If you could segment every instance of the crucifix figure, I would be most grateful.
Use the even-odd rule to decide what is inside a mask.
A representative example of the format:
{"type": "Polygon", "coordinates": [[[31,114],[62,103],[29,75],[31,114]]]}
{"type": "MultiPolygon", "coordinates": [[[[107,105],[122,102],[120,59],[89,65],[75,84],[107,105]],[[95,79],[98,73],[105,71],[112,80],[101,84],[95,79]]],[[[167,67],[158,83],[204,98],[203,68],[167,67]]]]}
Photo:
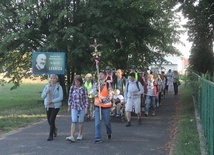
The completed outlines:
{"type": "MultiPolygon", "coordinates": [[[[92,53],[94,54],[92,54],[94,58],[96,65],[97,72],[98,82],[98,97],[100,100],[100,86],[99,71],[99,63],[101,55],[101,52],[97,52],[98,50],[96,49],[100,46],[102,46],[102,44],[97,44],[96,39],[94,39],[94,44],[90,45],[91,48],[92,46],[95,50],[96,51],[92,53]]],[[[99,106],[100,120],[102,119],[101,106],[100,104],[99,106]]]]}
{"type": "Polygon", "coordinates": [[[102,53],[97,51],[99,50],[97,48],[100,46],[102,46],[102,44],[97,44],[97,42],[95,38],[94,40],[94,44],[90,45],[91,48],[92,46],[95,50],[92,54],[96,63],[96,67],[98,68],[98,64],[100,60],[101,54],[102,53]]]}
{"type": "Polygon", "coordinates": [[[100,46],[102,46],[102,44],[97,44],[97,42],[95,38],[94,40],[94,44],[90,45],[91,48],[92,46],[95,50],[95,52],[97,52],[97,48],[100,46]]]}

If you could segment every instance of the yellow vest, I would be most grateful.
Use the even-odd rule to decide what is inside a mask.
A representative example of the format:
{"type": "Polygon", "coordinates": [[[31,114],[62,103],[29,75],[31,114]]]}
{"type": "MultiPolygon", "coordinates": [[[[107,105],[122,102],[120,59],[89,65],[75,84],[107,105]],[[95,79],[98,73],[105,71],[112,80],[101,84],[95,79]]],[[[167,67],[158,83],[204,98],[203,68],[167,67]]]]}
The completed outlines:
{"type": "MultiPolygon", "coordinates": [[[[88,92],[88,94],[91,90],[93,86],[92,87],[92,82],[87,82],[87,80],[84,84],[84,85],[86,88],[88,92]]],[[[89,98],[92,98],[93,97],[91,93],[89,96],[89,98]]]]}
{"type": "Polygon", "coordinates": [[[137,82],[138,78],[138,74],[139,73],[135,72],[135,79],[137,82]]]}

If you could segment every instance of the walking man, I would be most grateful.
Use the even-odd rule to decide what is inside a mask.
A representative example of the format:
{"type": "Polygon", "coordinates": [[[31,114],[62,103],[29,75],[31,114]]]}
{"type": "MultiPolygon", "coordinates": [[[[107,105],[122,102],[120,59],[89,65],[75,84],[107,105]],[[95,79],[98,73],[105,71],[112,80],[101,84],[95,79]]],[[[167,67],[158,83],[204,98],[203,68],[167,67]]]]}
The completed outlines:
{"type": "Polygon", "coordinates": [[[101,119],[103,119],[105,124],[107,136],[107,139],[111,139],[112,131],[110,121],[110,109],[112,106],[112,105],[109,94],[109,90],[111,89],[109,85],[110,84],[106,82],[106,72],[102,70],[101,72],[100,70],[98,77],[99,75],[100,82],[99,80],[98,85],[93,88],[93,90],[95,98],[94,102],[95,110],[95,116],[94,114],[95,122],[95,143],[102,143],[101,130],[101,119]]]}
{"type": "Polygon", "coordinates": [[[126,104],[126,108],[125,108],[127,120],[127,124],[126,125],[127,127],[131,126],[131,113],[134,106],[135,113],[137,114],[138,118],[138,123],[140,126],[141,122],[141,94],[145,93],[142,85],[139,81],[136,81],[134,73],[130,73],[129,76],[129,81],[126,85],[126,89],[124,93],[124,97],[126,104]]]}

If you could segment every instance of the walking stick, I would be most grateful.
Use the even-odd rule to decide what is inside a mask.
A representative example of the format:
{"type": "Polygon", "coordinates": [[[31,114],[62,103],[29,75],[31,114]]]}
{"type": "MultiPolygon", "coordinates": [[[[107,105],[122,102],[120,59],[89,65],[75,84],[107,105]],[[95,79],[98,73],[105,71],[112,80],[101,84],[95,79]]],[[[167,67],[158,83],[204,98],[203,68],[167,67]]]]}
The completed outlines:
{"type": "MultiPolygon", "coordinates": [[[[95,56],[94,60],[95,60],[97,72],[98,80],[98,98],[100,102],[100,92],[101,92],[100,88],[100,84],[99,71],[99,64],[101,53],[99,52],[97,52],[97,48],[100,46],[102,46],[102,44],[97,44],[96,39],[94,39],[94,44],[89,46],[93,47],[95,50],[95,51],[93,55],[94,56],[95,56]]],[[[102,119],[101,104],[99,104],[100,119],[101,121],[102,119]]]]}

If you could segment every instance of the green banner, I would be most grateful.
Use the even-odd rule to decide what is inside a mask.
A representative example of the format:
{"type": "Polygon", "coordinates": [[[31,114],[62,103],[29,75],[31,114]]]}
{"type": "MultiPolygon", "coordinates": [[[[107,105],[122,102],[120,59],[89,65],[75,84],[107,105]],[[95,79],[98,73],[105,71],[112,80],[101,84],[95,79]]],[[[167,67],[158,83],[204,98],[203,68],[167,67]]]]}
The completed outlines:
{"type": "Polygon", "coordinates": [[[32,55],[32,70],[34,74],[65,74],[65,53],[63,52],[33,52],[32,55]]]}

